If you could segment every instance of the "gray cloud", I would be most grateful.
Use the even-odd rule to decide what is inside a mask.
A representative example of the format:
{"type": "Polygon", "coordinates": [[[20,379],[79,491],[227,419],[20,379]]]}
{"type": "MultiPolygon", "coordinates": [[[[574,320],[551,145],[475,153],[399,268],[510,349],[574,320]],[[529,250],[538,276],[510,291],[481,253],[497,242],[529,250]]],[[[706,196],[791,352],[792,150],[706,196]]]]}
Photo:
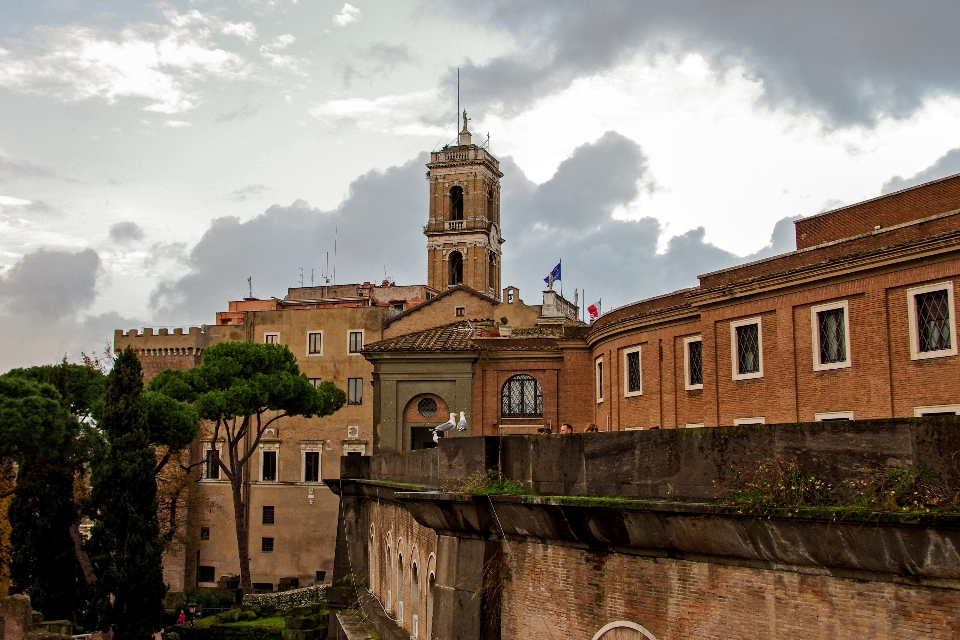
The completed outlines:
{"type": "Polygon", "coordinates": [[[881,191],[882,195],[955,174],[960,173],[960,147],[948,152],[930,166],[914,175],[906,178],[897,175],[883,184],[881,191]]]}
{"type": "Polygon", "coordinates": [[[538,186],[529,181],[509,158],[500,165],[505,174],[502,201],[502,217],[505,239],[503,281],[520,287],[529,303],[539,295],[529,293],[543,289],[543,278],[558,261],[563,260],[564,295],[572,300],[574,288],[587,290],[588,304],[602,298],[605,309],[697,284],[699,274],[795,249],[793,218],[784,218],[775,224],[769,244],[753,255],[739,257],[705,241],[705,230],[701,227],[669,239],[664,252],[657,254],[657,244],[664,230],[653,216],[635,220],[619,220],[611,217],[615,207],[632,202],[643,183],[651,184],[641,147],[619,134],[610,131],[593,143],[581,146],[558,169],[553,178],[538,186]]]}
{"type": "MultiPolygon", "coordinates": [[[[502,217],[505,237],[504,282],[518,285],[527,293],[542,289],[542,279],[562,257],[565,291],[586,287],[591,298],[603,296],[606,307],[696,284],[697,274],[794,248],[791,220],[783,219],[774,228],[771,243],[756,254],[740,258],[705,241],[702,227],[669,240],[664,254],[657,254],[657,242],[664,230],[652,216],[638,221],[615,220],[611,215],[617,206],[631,202],[639,190],[652,183],[639,145],[611,131],[594,143],[579,147],[550,180],[540,185],[533,184],[509,158],[503,160],[502,217]]],[[[304,268],[307,285],[312,267],[323,267],[328,249],[332,259],[335,230],[338,226],[337,282],[380,281],[385,261],[388,273],[400,283],[423,283],[426,279],[426,251],[422,228],[427,216],[427,189],[423,177],[426,153],[401,166],[367,173],[353,182],[346,200],[334,211],[321,211],[300,200],[286,206],[275,205],[248,222],[231,217],[216,219],[185,260],[191,272],[177,280],[163,282],[150,297],[160,322],[179,324],[211,321],[216,311],[224,309],[227,301],[247,295],[246,277],[252,276],[255,295],[283,297],[287,287],[299,285],[299,266],[304,268]]]]}
{"type": "Polygon", "coordinates": [[[8,311],[25,314],[30,317],[55,320],[69,316],[89,305],[94,300],[96,279],[101,260],[94,250],[88,249],[77,252],[49,249],[40,249],[27,255],[5,272],[0,280],[0,299],[8,311]]]}
{"type": "MultiPolygon", "coordinates": [[[[227,302],[247,295],[246,277],[252,276],[254,293],[261,297],[284,296],[287,287],[299,285],[299,266],[304,268],[308,285],[311,269],[325,267],[326,251],[330,251],[331,271],[334,260],[334,237],[338,235],[337,282],[381,281],[384,261],[389,274],[399,282],[424,282],[426,271],[425,241],[421,229],[426,217],[427,195],[423,180],[424,165],[429,156],[422,154],[414,160],[382,172],[374,170],[358,178],[351,184],[347,199],[334,211],[322,211],[299,199],[288,206],[275,205],[245,223],[234,217],[217,218],[190,252],[186,262],[192,271],[178,280],[161,282],[150,298],[161,320],[177,323],[211,322],[215,312],[224,309],[227,302]]],[[[314,273],[319,283],[320,270],[314,273]]]]}
{"type": "Polygon", "coordinates": [[[344,85],[349,86],[354,79],[366,79],[376,75],[386,76],[395,70],[400,64],[417,64],[419,60],[406,44],[390,44],[381,42],[372,45],[360,52],[355,59],[360,64],[348,63],[344,65],[341,75],[344,85]]]}
{"type": "Polygon", "coordinates": [[[259,110],[259,106],[252,106],[248,104],[245,104],[237,109],[229,112],[222,112],[215,118],[215,122],[221,123],[244,120],[256,114],[259,110]]]}
{"type": "Polygon", "coordinates": [[[100,260],[96,252],[89,248],[76,252],[52,249],[42,249],[27,255],[0,275],[0,352],[0,372],[16,367],[53,363],[65,357],[76,361],[82,352],[90,353],[101,352],[105,345],[112,343],[113,329],[143,326],[142,322],[121,316],[113,312],[82,318],[77,317],[94,299],[100,260]]]}
{"type": "MultiPolygon", "coordinates": [[[[519,3],[503,0],[485,3],[448,3],[449,13],[472,23],[478,21],[511,34],[520,46],[518,51],[483,62],[460,64],[462,95],[472,104],[516,113],[543,95],[565,87],[575,79],[602,71],[640,53],[654,54],[673,50],[698,51],[721,69],[742,61],[749,72],[763,82],[768,103],[817,110],[835,123],[872,122],[880,115],[906,116],[928,95],[960,90],[960,78],[954,70],[960,49],[954,26],[960,22],[960,6],[954,3],[926,4],[921,9],[908,3],[855,1],[840,3],[819,0],[803,3],[760,2],[708,3],[680,0],[668,3],[615,1],[582,3],[574,0],[519,3]]],[[[451,89],[456,77],[452,70],[445,84],[451,89]]]]}
{"type": "Polygon", "coordinates": [[[270,189],[262,184],[251,184],[232,192],[232,199],[235,201],[244,201],[248,198],[260,198],[270,189]]]}
{"type": "Polygon", "coordinates": [[[143,229],[136,223],[132,221],[122,221],[110,226],[109,235],[112,241],[119,243],[127,243],[142,240],[144,237],[143,229]]]}
{"type": "Polygon", "coordinates": [[[24,161],[17,161],[0,154],[0,182],[6,182],[20,178],[28,178],[33,177],[54,179],[60,177],[51,169],[38,166],[32,164],[24,161]]]}

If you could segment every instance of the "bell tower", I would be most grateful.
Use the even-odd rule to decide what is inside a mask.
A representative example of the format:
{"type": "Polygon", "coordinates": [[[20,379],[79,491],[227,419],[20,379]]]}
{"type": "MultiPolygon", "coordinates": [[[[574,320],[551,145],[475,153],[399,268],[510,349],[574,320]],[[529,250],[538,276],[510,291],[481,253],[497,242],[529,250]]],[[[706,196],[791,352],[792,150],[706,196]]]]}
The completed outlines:
{"type": "Polygon", "coordinates": [[[501,287],[501,246],[503,242],[500,225],[500,178],[499,161],[484,148],[472,143],[466,111],[463,111],[463,128],[459,133],[459,144],[432,153],[427,175],[430,185],[429,220],[423,231],[427,237],[428,265],[428,286],[441,291],[462,284],[499,300],[501,287]]]}

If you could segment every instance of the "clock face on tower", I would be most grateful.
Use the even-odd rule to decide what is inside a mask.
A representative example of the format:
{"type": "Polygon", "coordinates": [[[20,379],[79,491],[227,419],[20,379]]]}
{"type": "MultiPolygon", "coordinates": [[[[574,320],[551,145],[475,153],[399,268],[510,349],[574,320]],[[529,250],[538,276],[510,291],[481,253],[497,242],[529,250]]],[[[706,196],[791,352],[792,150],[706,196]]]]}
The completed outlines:
{"type": "Polygon", "coordinates": [[[499,161],[484,148],[471,143],[471,135],[466,126],[467,119],[464,113],[464,128],[459,137],[460,144],[446,147],[431,154],[431,162],[427,164],[430,189],[429,219],[424,231],[428,239],[428,286],[441,291],[454,286],[466,286],[476,291],[500,299],[501,246],[503,242],[500,232],[500,178],[499,161]]]}

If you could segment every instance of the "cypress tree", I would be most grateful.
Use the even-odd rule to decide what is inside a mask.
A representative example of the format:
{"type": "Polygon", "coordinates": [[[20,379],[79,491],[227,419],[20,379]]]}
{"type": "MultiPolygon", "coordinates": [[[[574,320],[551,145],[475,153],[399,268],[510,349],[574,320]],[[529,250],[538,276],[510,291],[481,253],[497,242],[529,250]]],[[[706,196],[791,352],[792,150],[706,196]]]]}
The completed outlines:
{"type": "MultiPolygon", "coordinates": [[[[77,614],[84,604],[85,583],[69,531],[78,517],[73,495],[73,468],[56,470],[24,482],[16,492],[8,510],[8,516],[11,527],[11,551],[10,572],[13,593],[28,592],[34,609],[41,611],[47,620],[65,619],[77,622],[77,614]]],[[[21,474],[29,475],[29,468],[21,468],[21,474]]]]}
{"type": "Polygon", "coordinates": [[[145,414],[141,401],[143,386],[140,362],[129,346],[117,358],[109,377],[98,425],[109,442],[109,451],[103,462],[93,470],[91,500],[95,523],[87,547],[97,578],[89,611],[96,626],[105,631],[113,628],[115,640],[147,640],[162,625],[164,590],[161,561],[162,546],[158,521],[155,474],[157,463],[155,452],[150,444],[145,414]]]}

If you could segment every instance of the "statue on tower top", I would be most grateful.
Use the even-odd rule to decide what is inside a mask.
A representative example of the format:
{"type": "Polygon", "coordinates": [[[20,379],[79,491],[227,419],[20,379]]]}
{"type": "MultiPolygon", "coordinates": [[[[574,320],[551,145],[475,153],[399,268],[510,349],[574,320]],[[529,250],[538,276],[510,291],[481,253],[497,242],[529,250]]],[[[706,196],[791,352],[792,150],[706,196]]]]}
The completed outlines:
{"type": "Polygon", "coordinates": [[[459,144],[462,146],[471,144],[471,135],[468,129],[468,124],[469,118],[467,117],[467,113],[465,108],[462,115],[463,121],[463,125],[462,129],[459,133],[459,144]]]}

